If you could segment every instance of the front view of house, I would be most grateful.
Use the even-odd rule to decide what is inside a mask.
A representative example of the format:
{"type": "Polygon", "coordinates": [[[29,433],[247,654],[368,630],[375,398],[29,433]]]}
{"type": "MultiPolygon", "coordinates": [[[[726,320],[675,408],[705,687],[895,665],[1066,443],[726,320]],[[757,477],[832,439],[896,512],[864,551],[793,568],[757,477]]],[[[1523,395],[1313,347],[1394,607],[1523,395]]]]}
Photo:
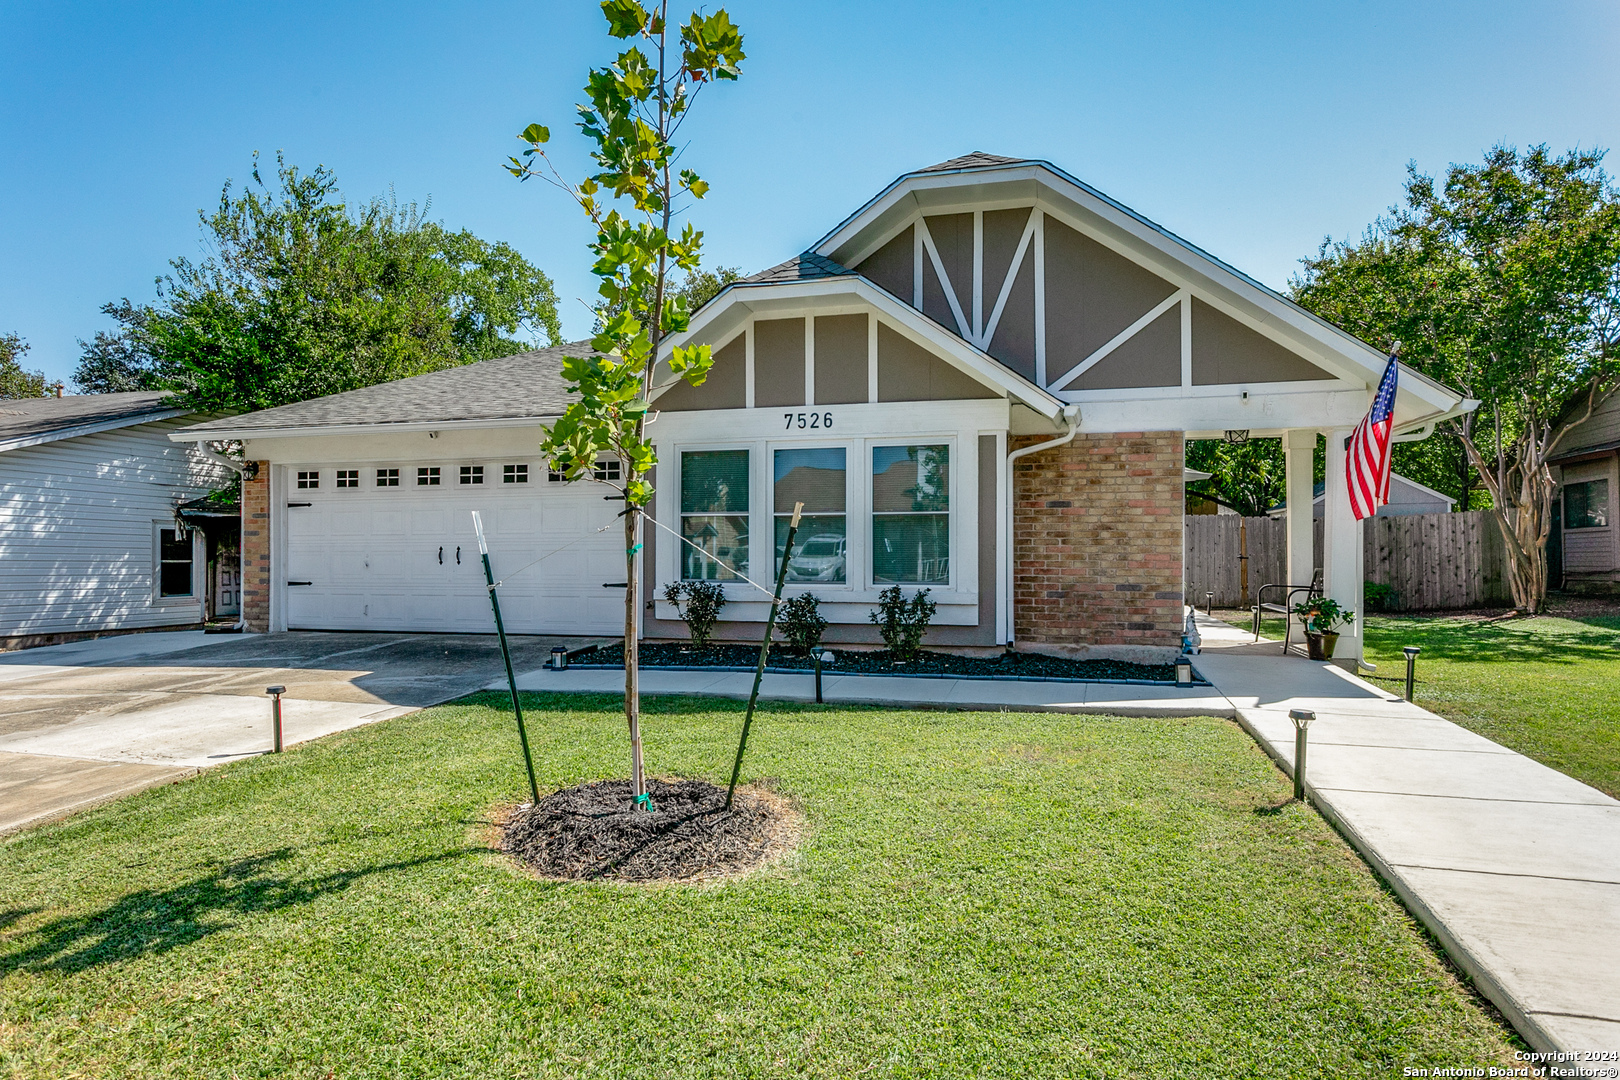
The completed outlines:
{"type": "MultiPolygon", "coordinates": [[[[767,600],[751,583],[772,578],[795,502],[807,514],[787,568],[788,591],[817,595],[833,641],[876,641],[867,616],[884,588],[927,589],[939,605],[930,644],[1002,646],[1143,658],[1164,657],[1181,642],[1184,442],[1238,432],[1285,441],[1290,580],[1310,580],[1312,454],[1319,432],[1339,447],[1367,409],[1386,357],[1047,163],[974,154],[902,176],[799,257],[729,286],[702,308],[678,343],[711,344],[714,371],[697,389],[664,375],[653,401],[657,492],[643,549],[647,638],[685,635],[661,588],[676,579],[721,580],[729,601],[718,636],[757,639],[767,600]]],[[[259,471],[243,492],[244,617],[254,629],[490,630],[470,510],[483,512],[509,627],[519,632],[613,634],[622,626],[623,535],[601,484],[563,482],[539,456],[540,429],[567,405],[560,359],[584,344],[522,354],[192,427],[177,439],[241,439],[259,471]]],[[[1348,607],[1361,608],[1362,541],[1346,495],[1343,453],[1327,454],[1325,591],[1348,607]]],[[[1472,404],[1459,394],[1403,367],[1395,430],[1419,438],[1472,404]]],[[[1360,623],[1340,641],[1340,656],[1359,656],[1360,623]]],[[[617,463],[602,461],[598,476],[615,480],[617,463]]]]}

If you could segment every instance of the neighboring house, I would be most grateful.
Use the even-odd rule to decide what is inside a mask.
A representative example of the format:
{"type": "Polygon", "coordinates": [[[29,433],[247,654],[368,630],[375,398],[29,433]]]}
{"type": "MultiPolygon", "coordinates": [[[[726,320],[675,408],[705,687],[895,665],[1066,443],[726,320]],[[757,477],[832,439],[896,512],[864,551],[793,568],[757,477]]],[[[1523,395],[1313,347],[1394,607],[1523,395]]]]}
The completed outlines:
{"type": "MultiPolygon", "coordinates": [[[[1375,512],[1377,517],[1392,517],[1451,512],[1457,500],[1392,471],[1390,478],[1389,502],[1375,512]]],[[[1314,483],[1313,517],[1322,518],[1325,513],[1325,482],[1314,483]]],[[[1270,517],[1281,517],[1286,515],[1286,500],[1267,512],[1270,517]]]]}
{"type": "MultiPolygon", "coordinates": [[[[1563,587],[1574,590],[1611,591],[1620,581],[1620,544],[1614,518],[1615,495],[1620,488],[1620,395],[1610,396],[1591,416],[1567,430],[1550,460],[1558,486],[1554,526],[1560,533],[1557,549],[1561,554],[1563,587]]],[[[1584,409],[1583,399],[1571,407],[1584,409]]],[[[1560,582],[1554,578],[1549,584],[1559,588],[1560,582]]]]}
{"type": "MultiPolygon", "coordinates": [[[[1184,440],[1240,431],[1285,439],[1289,491],[1307,503],[1317,433],[1344,439],[1367,411],[1385,356],[1047,163],[975,154],[903,175],[800,256],[723,288],[666,347],[705,342],[717,357],[708,381],[697,389],[661,373],[655,395],[656,520],[642,538],[642,633],[656,639],[685,635],[661,587],[684,576],[723,580],[728,601],[716,636],[757,640],[768,603],[742,576],[767,581],[793,503],[805,502],[807,551],[794,554],[789,592],[815,592],[834,641],[876,641],[867,617],[883,588],[928,589],[939,606],[930,643],[1168,657],[1181,641],[1184,440]]],[[[612,634],[622,625],[623,537],[601,486],[552,479],[538,451],[540,427],[567,405],[560,358],[576,346],[532,352],[197,426],[174,438],[241,439],[260,473],[244,487],[245,620],[256,629],[486,630],[491,626],[469,511],[483,510],[509,628],[526,632],[612,634]]],[[[1329,468],[1327,591],[1360,608],[1362,554],[1340,463],[1329,468]]],[[[1463,396],[1403,367],[1394,425],[1408,433],[1473,407],[1463,396]]],[[[1289,519],[1290,551],[1309,568],[1312,522],[1302,513],[1289,519]]],[[[1359,655],[1355,630],[1339,651],[1359,655]]]]}
{"type": "Polygon", "coordinates": [[[234,572],[234,529],[225,528],[217,545],[176,517],[179,507],[229,483],[233,470],[193,447],[175,444],[169,437],[198,415],[169,405],[161,392],[0,400],[0,648],[16,648],[109,631],[197,626],[203,622],[210,560],[227,563],[227,581],[234,572]]]}

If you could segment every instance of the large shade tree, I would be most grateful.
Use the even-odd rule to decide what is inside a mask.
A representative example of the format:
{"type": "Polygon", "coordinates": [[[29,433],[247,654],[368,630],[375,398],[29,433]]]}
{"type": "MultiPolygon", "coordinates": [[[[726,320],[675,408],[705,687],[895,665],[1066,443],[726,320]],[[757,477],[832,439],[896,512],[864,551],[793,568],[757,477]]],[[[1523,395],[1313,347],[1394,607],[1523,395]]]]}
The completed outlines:
{"type": "Polygon", "coordinates": [[[560,342],[553,282],[510,247],[433,223],[419,207],[378,198],[353,207],[342,200],[333,174],[321,166],[306,174],[279,158],[273,182],[261,178],[256,159],[250,182],[239,188],[228,182],[213,213],[200,214],[206,256],[172,260],[153,304],[133,304],[127,299],[102,309],[118,326],[85,342],[75,382],[88,393],[168,387],[199,409],[229,411],[267,408],[560,342]]]}
{"type": "Polygon", "coordinates": [[[1481,401],[1478,411],[1448,422],[1449,432],[1486,491],[1508,551],[1508,576],[1516,608],[1525,613],[1542,609],[1548,585],[1545,547],[1550,533],[1554,485],[1548,461],[1564,443],[1566,434],[1615,391],[1620,330],[1620,197],[1602,167],[1602,151],[1549,152],[1544,145],[1523,152],[1498,145],[1478,164],[1452,164],[1441,181],[1410,168],[1404,200],[1354,241],[1326,242],[1291,285],[1299,303],[1379,346],[1402,341],[1404,361],[1481,401]]]}
{"type": "Polygon", "coordinates": [[[23,368],[22,357],[29,351],[30,345],[17,332],[0,333],[0,399],[13,399],[45,396],[47,389],[47,380],[44,372],[23,368]]]}
{"type": "Polygon", "coordinates": [[[743,36],[723,9],[671,25],[666,1],[645,8],[638,0],[602,0],[610,37],[628,43],[610,64],[590,70],[578,125],[590,143],[594,171],[578,184],[566,180],[545,156],[550,130],[535,123],[518,136],[529,146],[508,167],[522,181],[539,175],[568,193],[596,227],[592,271],[599,280],[593,355],[566,358],[563,373],[577,399],[546,433],[541,451],[570,479],[594,479],[596,459],[609,454],[621,461],[621,480],[613,484],[624,501],[623,525],[627,581],[624,615],[625,706],[631,752],[632,787],[637,800],[646,803],[639,711],[637,627],[642,518],[654,491],[647,478],[658,461],[645,426],[657,374],[701,385],[713,363],[709,346],[676,347],[661,366],[657,357],[663,340],[688,328],[692,309],[688,299],[700,297],[713,284],[698,274],[703,235],[688,221],[676,229],[685,204],[703,198],[709,186],[691,168],[676,168],[683,149],[677,137],[702,89],[719,81],[739,78],[743,36]],[[680,286],[672,280],[677,269],[687,276],[680,286]]]}

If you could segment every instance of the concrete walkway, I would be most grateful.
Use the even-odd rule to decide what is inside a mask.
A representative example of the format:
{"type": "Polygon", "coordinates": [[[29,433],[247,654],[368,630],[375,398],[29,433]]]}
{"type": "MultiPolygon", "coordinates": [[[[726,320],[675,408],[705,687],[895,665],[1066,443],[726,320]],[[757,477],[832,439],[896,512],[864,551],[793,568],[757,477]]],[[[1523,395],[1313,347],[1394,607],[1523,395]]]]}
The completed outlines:
{"type": "Polygon", "coordinates": [[[1528,1042],[1541,1051],[1620,1051],[1620,802],[1332,666],[1281,654],[1278,641],[1255,646],[1250,635],[1200,616],[1205,649],[1196,666],[1230,701],[1240,722],[1289,775],[1293,773],[1294,731],[1289,709],[1312,708],[1317,718],[1308,730],[1307,796],[1375,868],[1528,1042]]]}

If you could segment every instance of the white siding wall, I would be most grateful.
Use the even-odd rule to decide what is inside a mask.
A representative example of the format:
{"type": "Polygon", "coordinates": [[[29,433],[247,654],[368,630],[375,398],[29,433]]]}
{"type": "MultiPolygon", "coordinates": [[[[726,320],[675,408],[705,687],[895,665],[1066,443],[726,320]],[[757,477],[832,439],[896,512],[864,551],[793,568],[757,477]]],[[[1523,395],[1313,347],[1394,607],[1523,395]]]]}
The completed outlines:
{"type": "Polygon", "coordinates": [[[201,620],[204,571],[200,544],[195,545],[193,598],[160,600],[157,595],[155,521],[172,527],[175,504],[226,484],[231,471],[202,458],[191,445],[171,443],[166,434],[196,420],[179,417],[0,453],[0,637],[182,624],[201,620]]]}

